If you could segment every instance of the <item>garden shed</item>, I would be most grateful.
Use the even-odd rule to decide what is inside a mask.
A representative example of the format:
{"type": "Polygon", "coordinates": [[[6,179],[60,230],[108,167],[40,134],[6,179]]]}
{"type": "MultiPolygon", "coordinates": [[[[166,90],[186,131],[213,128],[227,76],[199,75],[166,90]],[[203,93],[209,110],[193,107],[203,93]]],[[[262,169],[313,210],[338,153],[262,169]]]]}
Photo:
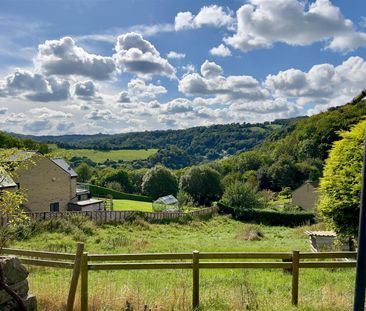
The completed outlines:
{"type": "Polygon", "coordinates": [[[153,202],[152,206],[154,211],[159,211],[174,210],[174,211],[178,209],[178,200],[172,195],[168,195],[159,198],[153,202]]]}

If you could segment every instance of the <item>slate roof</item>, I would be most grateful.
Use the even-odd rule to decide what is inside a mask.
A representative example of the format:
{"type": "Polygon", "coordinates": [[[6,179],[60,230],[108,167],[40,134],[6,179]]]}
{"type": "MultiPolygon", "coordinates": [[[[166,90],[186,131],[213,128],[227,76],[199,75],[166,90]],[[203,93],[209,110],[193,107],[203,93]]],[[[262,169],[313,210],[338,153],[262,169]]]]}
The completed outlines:
{"type": "Polygon", "coordinates": [[[77,174],[64,159],[60,158],[55,158],[57,159],[51,159],[52,163],[53,162],[66,172],[72,177],[76,177],[78,176],[77,174]]]}

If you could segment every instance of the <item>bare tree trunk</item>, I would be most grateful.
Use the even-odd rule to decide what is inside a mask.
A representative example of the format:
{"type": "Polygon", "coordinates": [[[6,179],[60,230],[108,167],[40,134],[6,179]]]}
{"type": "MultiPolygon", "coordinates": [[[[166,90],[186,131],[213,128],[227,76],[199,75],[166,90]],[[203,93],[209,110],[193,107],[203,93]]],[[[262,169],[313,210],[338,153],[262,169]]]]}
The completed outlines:
{"type": "Polygon", "coordinates": [[[0,264],[0,289],[4,289],[14,300],[17,304],[19,308],[20,311],[27,311],[27,309],[21,297],[13,290],[7,285],[4,278],[3,266],[4,265],[0,264]]]}

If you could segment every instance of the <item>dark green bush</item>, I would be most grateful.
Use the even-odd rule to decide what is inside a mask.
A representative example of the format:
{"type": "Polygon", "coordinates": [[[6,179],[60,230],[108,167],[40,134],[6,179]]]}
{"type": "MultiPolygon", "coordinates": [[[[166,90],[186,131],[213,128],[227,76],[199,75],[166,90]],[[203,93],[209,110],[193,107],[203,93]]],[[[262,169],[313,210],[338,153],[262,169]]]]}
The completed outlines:
{"type": "Polygon", "coordinates": [[[283,212],[265,209],[253,209],[243,210],[242,209],[240,213],[236,213],[235,209],[231,208],[220,203],[218,204],[220,213],[225,214],[230,214],[236,219],[241,221],[250,222],[273,226],[282,226],[293,227],[300,226],[306,224],[314,224],[316,220],[315,214],[311,212],[283,212]]]}

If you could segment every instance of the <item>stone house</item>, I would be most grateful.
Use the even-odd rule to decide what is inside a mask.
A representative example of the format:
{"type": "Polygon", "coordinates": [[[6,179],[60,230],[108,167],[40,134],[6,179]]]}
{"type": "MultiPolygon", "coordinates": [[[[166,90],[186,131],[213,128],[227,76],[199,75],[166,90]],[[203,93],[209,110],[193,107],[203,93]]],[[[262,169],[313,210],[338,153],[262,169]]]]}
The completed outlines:
{"type": "Polygon", "coordinates": [[[292,198],[292,203],[301,207],[302,209],[307,210],[314,210],[316,204],[318,199],[318,196],[317,189],[319,185],[319,181],[308,181],[293,191],[292,198]]]}
{"type": "Polygon", "coordinates": [[[12,177],[12,182],[8,178],[6,183],[0,184],[0,188],[7,190],[4,186],[9,185],[14,189],[14,183],[17,189],[23,189],[27,195],[27,201],[23,207],[28,212],[54,212],[71,210],[76,211],[80,211],[99,210],[103,209],[103,200],[92,199],[89,191],[84,189],[78,189],[76,172],[69,166],[63,158],[51,159],[35,151],[21,152],[22,156],[18,158],[14,157],[12,161],[22,161],[15,177],[12,177]]]}

